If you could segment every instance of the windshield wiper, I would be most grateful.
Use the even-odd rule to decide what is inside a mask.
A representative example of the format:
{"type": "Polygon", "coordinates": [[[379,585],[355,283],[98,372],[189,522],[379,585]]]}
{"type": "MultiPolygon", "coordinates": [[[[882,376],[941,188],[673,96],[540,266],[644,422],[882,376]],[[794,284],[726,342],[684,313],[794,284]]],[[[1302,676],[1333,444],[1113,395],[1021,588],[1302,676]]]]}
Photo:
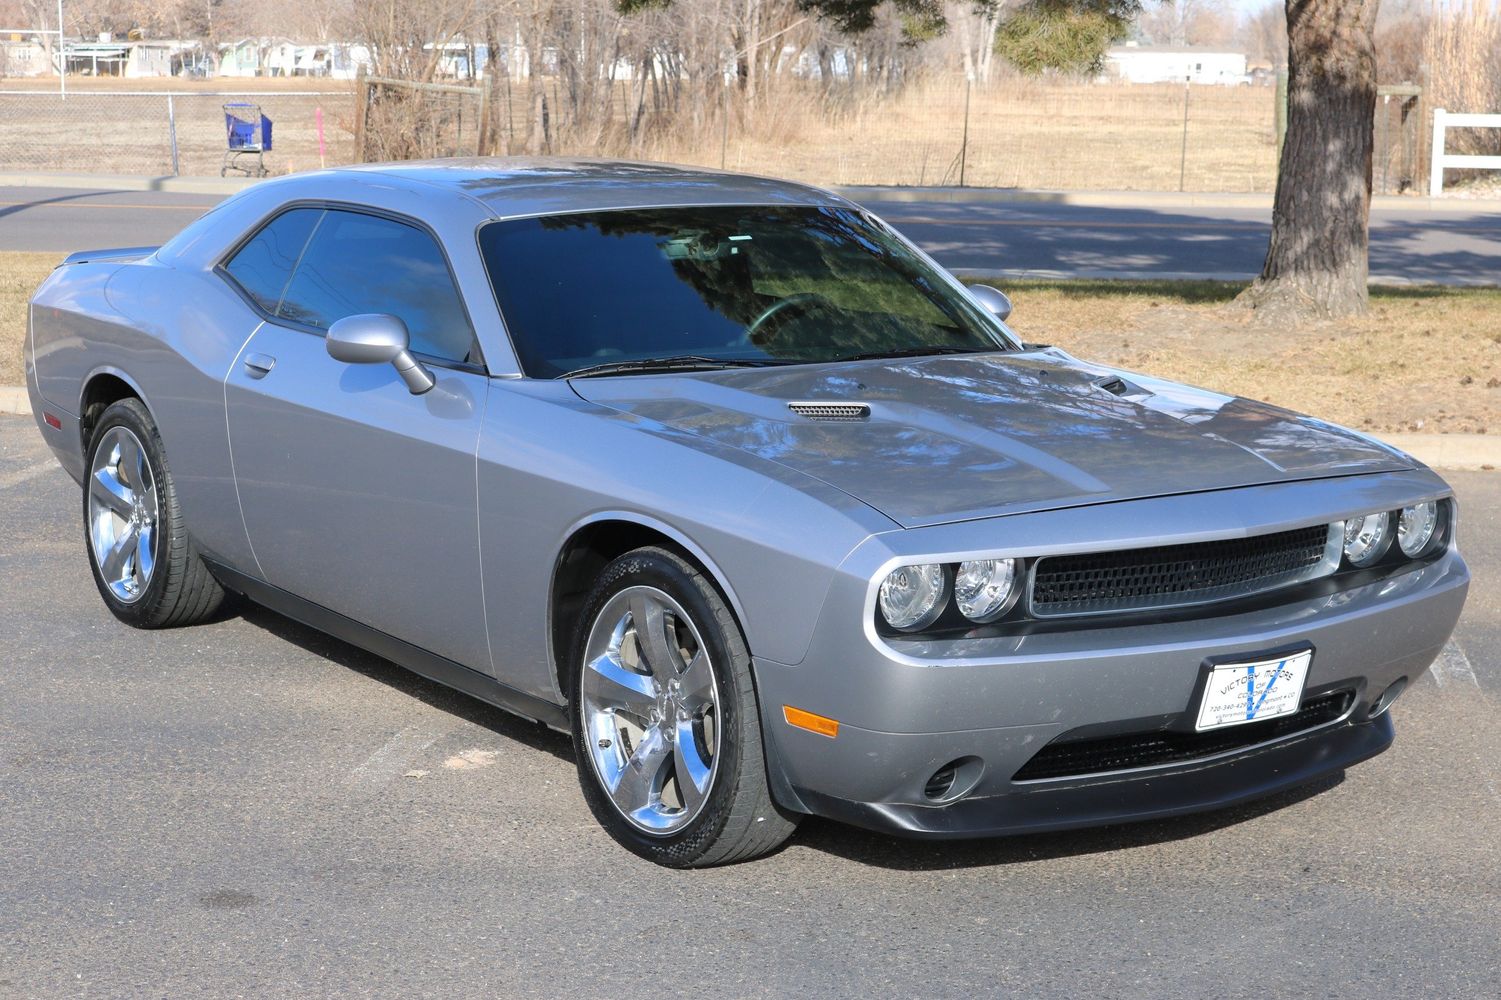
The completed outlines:
{"type": "Polygon", "coordinates": [[[993,349],[950,346],[926,346],[892,350],[866,352],[838,357],[830,360],[841,362],[853,361],[956,354],[992,353],[1004,349],[998,346],[993,349]]]}
{"type": "Polygon", "coordinates": [[[556,378],[563,379],[628,374],[685,371],[709,371],[718,369],[764,367],[792,363],[774,359],[731,359],[694,355],[680,355],[661,358],[638,359],[595,364],[561,374],[556,378]]]}

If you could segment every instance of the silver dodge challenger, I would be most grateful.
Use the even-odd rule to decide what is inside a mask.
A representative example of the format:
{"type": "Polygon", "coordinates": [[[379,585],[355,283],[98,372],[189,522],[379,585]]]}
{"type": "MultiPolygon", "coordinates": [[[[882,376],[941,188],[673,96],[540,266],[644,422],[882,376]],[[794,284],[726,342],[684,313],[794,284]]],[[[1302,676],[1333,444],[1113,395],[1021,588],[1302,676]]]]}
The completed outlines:
{"type": "Polygon", "coordinates": [[[328,170],[260,183],[225,201],[163,246],[76,252],[40,286],[31,306],[25,369],[38,428],[81,490],[86,551],[105,606],[141,629],[200,623],[236,593],[502,708],[571,734],[586,804],[619,844],[662,865],[704,867],[772,851],[809,814],[911,837],[981,837],[1181,815],[1268,795],[1372,757],[1392,743],[1391,703],[1435,660],[1459,617],[1468,588],[1451,489],[1427,467],[1374,439],[1279,408],[1082,361],[1014,334],[1004,293],[963,285],[881,221],[841,197],[801,185],[702,170],[603,161],[453,160],[328,170]]]}

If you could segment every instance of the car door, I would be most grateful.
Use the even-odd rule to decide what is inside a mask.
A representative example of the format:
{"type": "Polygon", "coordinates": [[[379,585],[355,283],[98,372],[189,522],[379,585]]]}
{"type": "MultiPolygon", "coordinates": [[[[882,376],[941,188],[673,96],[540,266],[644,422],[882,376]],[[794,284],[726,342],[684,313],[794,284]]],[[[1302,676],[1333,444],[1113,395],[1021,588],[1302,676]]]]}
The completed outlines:
{"type": "Polygon", "coordinates": [[[255,305],[262,318],[227,376],[225,397],[235,479],[250,547],[265,582],[469,667],[490,671],[480,580],[475,456],[488,385],[469,320],[441,248],[432,233],[410,220],[332,206],[304,206],[287,210],[260,229],[220,269],[255,305]],[[322,335],[333,321],[360,312],[398,316],[408,327],[412,351],[437,377],[433,390],[414,396],[389,364],[343,364],[328,356],[322,335]]]}

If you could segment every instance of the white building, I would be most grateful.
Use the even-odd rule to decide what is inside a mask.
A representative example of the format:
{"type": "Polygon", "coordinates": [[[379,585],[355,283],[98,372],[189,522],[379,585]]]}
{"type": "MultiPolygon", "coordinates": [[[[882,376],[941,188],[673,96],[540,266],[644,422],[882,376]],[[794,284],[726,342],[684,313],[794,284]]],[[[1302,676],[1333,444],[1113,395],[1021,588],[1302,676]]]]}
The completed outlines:
{"type": "Polygon", "coordinates": [[[371,63],[371,53],[365,45],[340,42],[305,44],[282,38],[248,38],[219,45],[217,75],[223,77],[302,76],[353,79],[361,65],[368,69],[371,63]]]}
{"type": "Polygon", "coordinates": [[[1104,77],[1134,83],[1191,82],[1197,84],[1241,85],[1250,83],[1246,54],[1191,46],[1143,45],[1129,43],[1107,50],[1104,77]]]}

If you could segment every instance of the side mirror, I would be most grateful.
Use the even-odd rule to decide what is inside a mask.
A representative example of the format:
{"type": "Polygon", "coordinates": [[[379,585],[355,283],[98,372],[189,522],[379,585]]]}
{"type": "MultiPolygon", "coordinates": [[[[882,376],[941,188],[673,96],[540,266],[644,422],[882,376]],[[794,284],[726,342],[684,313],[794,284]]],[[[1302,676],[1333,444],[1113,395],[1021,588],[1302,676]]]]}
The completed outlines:
{"type": "Polygon", "coordinates": [[[969,286],[968,290],[973,298],[982,306],[1002,321],[1006,320],[1012,312],[1013,304],[1009,297],[1003,292],[993,287],[981,284],[969,286]]]}
{"type": "Polygon", "coordinates": [[[357,314],[335,321],[329,328],[325,337],[326,350],[333,359],[350,364],[392,364],[413,395],[420,395],[432,389],[436,383],[434,376],[409,353],[409,332],[400,318],[386,314],[357,314]]]}

